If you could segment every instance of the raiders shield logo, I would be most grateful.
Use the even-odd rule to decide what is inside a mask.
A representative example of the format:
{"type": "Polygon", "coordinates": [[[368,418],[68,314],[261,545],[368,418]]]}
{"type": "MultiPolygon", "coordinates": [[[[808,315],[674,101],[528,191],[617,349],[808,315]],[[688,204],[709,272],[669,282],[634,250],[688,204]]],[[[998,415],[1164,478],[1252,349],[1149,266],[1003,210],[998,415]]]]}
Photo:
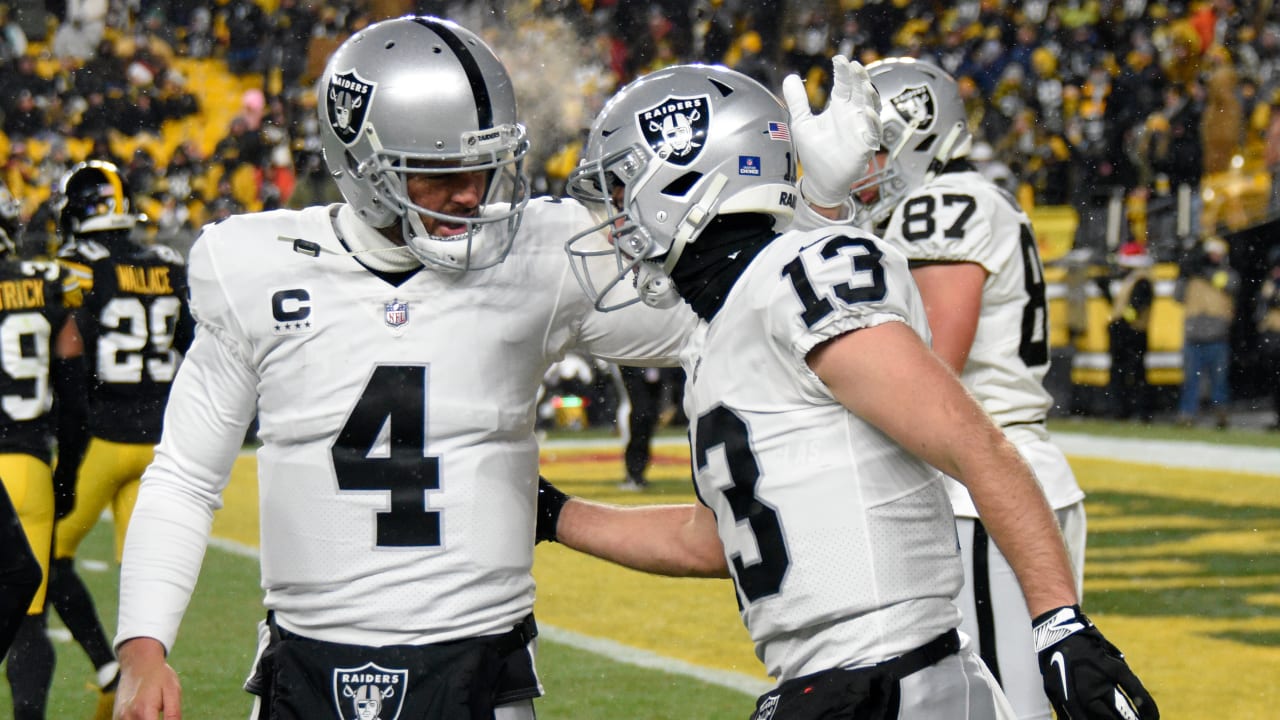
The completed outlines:
{"type": "Polygon", "coordinates": [[[755,714],[753,715],[752,720],[771,720],[776,712],[780,699],[780,695],[772,694],[761,700],[755,714]]]}
{"type": "Polygon", "coordinates": [[[408,671],[401,669],[385,669],[371,662],[359,668],[336,668],[333,672],[334,698],[339,720],[398,720],[401,711],[408,680],[408,671]]]}
{"type": "Polygon", "coordinates": [[[687,166],[697,157],[706,139],[711,109],[708,95],[695,97],[669,97],[658,104],[637,114],[636,118],[640,131],[660,160],[676,166],[687,166]]]}
{"type": "Polygon", "coordinates": [[[328,121],[339,138],[347,145],[354,143],[360,135],[376,85],[359,77],[354,70],[333,74],[330,78],[325,100],[328,121]]]}
{"type": "Polygon", "coordinates": [[[915,126],[917,132],[926,132],[932,128],[935,120],[935,102],[931,89],[926,85],[920,85],[906,88],[890,100],[896,111],[907,123],[915,126]]]}

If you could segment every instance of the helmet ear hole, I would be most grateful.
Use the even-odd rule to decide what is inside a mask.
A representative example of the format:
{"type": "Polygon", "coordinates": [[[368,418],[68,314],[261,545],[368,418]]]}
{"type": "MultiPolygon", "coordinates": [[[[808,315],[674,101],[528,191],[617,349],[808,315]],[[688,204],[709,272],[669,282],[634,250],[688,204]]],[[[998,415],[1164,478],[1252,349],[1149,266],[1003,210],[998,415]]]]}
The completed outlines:
{"type": "Polygon", "coordinates": [[[688,194],[690,190],[704,175],[698,172],[689,172],[684,174],[667,184],[662,190],[662,194],[675,197],[682,197],[688,194]]]}

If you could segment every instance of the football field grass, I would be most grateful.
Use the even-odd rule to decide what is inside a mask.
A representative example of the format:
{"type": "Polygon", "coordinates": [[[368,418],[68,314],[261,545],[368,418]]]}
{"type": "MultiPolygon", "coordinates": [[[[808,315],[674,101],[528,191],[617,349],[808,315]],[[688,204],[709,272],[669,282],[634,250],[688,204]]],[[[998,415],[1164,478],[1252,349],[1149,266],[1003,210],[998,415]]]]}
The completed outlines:
{"type": "MultiPolygon", "coordinates": [[[[1223,453],[1222,446],[1173,444],[1130,439],[1119,461],[1088,451],[1089,441],[1066,444],[1082,485],[1088,493],[1089,541],[1085,607],[1104,632],[1123,650],[1155,696],[1165,718],[1225,718],[1259,720],[1274,718],[1280,697],[1280,451],[1253,457],[1249,447],[1223,453]],[[1218,462],[1230,471],[1203,469],[1218,462]]],[[[755,695],[769,686],[739,620],[729,581],[668,579],[647,576],[583,557],[562,547],[544,544],[536,549],[537,617],[543,629],[538,665],[548,695],[536,703],[543,720],[748,718],[755,695]]],[[[254,548],[257,530],[253,459],[242,457],[214,531],[224,541],[209,550],[198,587],[171,660],[184,682],[184,719],[244,718],[250,703],[240,687],[252,657],[255,623],[262,615],[254,548]]],[[[651,475],[655,485],[643,495],[615,490],[622,464],[616,440],[579,446],[551,443],[543,454],[542,472],[568,492],[617,503],[692,502],[687,451],[677,442],[659,445],[651,475]]],[[[49,718],[90,718],[95,700],[88,661],[53,620],[59,661],[49,718]]],[[[111,561],[110,529],[103,523],[90,537],[80,553],[81,568],[109,628],[114,628],[116,567],[111,561]]],[[[0,718],[9,714],[8,687],[0,682],[0,718]]]]}

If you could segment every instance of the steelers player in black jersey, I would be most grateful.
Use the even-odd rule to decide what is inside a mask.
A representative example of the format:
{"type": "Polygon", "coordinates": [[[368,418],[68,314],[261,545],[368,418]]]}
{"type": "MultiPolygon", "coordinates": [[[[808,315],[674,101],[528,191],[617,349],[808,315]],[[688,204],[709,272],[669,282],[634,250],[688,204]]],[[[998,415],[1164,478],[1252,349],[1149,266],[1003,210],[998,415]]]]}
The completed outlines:
{"type": "Polygon", "coordinates": [[[81,334],[88,377],[87,411],[81,432],[61,446],[53,481],[59,492],[73,496],[70,512],[55,527],[49,599],[94,666],[103,695],[100,707],[109,713],[119,667],[90,595],[74,568],[75,551],[108,506],[115,523],[116,557],[118,562],[142,472],[152,460],[154,444],[159,440],[165,403],[180,359],[192,340],[194,324],[187,305],[186,264],[179,253],[165,246],[143,244],[133,237],[138,220],[128,188],[116,165],[91,159],[72,168],[62,179],[59,190],[59,260],[79,282],[84,294],[83,306],[73,316],[81,334]]]}
{"type": "Polygon", "coordinates": [[[74,419],[84,395],[83,372],[76,368],[81,344],[68,312],[81,302],[77,281],[56,263],[25,260],[19,256],[16,243],[19,229],[17,203],[0,182],[0,473],[7,502],[0,502],[0,558],[0,601],[4,624],[0,632],[0,652],[7,651],[6,675],[11,686],[15,719],[44,718],[55,659],[54,650],[47,635],[44,611],[55,507],[51,474],[54,424],[71,427],[77,420],[61,420],[62,414],[74,419]],[[60,417],[55,424],[55,407],[60,417]]]}

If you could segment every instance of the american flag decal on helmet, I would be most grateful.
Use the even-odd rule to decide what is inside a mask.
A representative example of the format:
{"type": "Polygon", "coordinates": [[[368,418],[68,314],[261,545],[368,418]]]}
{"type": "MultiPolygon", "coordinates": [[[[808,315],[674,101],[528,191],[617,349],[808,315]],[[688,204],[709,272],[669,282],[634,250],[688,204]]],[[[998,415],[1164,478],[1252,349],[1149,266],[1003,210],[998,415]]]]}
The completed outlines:
{"type": "Polygon", "coordinates": [[[780,122],[768,122],[768,133],[770,138],[776,140],[788,141],[791,140],[788,124],[780,122]]]}

